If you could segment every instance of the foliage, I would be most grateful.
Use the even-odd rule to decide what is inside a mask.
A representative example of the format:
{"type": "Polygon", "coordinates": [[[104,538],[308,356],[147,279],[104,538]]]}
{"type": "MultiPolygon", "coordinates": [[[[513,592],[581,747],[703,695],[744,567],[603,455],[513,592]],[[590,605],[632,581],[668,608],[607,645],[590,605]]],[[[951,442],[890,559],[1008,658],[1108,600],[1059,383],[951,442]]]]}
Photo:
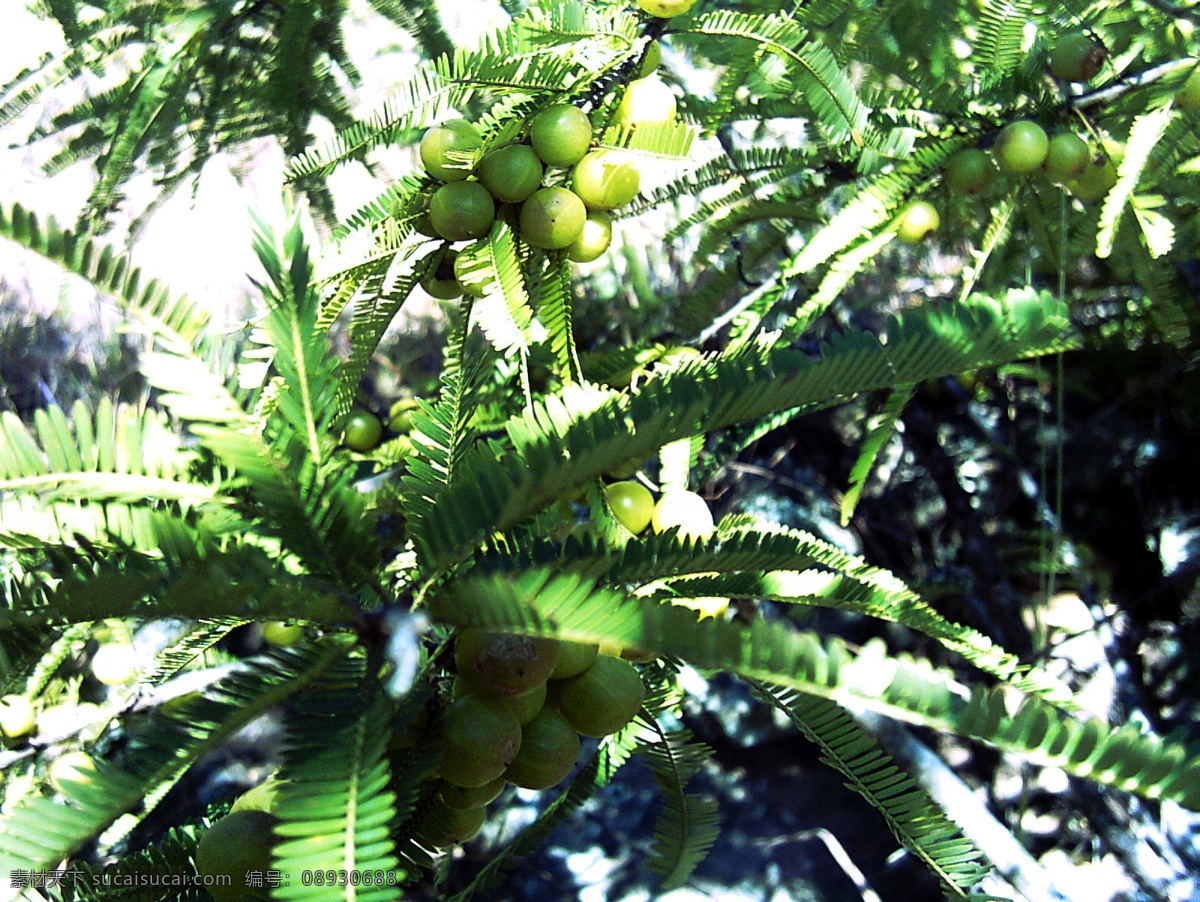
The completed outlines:
{"type": "Polygon", "coordinates": [[[352,116],[333,68],[355,78],[341,41],[341,1],[47,3],[70,49],[5,87],[0,114],[7,121],[53,89],[137,51],[118,85],[59,112],[34,137],[67,135],[50,167],[95,155],[96,188],[72,230],[13,204],[0,210],[0,235],[80,276],[125,309],[146,338],[144,399],[0,414],[0,689],[78,698],[96,689],[71,673],[84,638],[178,624],[77,733],[9,742],[0,830],[0,872],[31,871],[114,855],[150,872],[178,867],[225,799],[138,844],[166,794],[228,737],[272,711],[282,719],[277,871],[390,874],[394,884],[271,887],[271,899],[399,899],[404,886],[439,877],[428,833],[440,815],[429,778],[438,765],[437,713],[449,699],[455,631],[467,626],[602,645],[638,660],[652,691],[634,723],[600,743],[530,825],[491,855],[456,899],[478,895],[605,785],[632,755],[647,762],[664,799],[647,865],[670,887],[683,884],[719,835],[718,811],[692,784],[709,751],[676,721],[685,667],[742,678],[808,736],[954,898],[972,898],[989,866],[981,853],[852,717],[863,710],[973,740],[1107,787],[1200,811],[1200,762],[1187,740],[1085,717],[1070,688],[975,628],[948,618],[897,577],[815,535],[744,514],[723,516],[711,536],[631,535],[606,509],[601,486],[631,467],[653,488],[694,486],[780,424],[866,396],[884,399],[866,428],[841,515],[848,522],[919,384],[1091,345],[1192,348],[1197,320],[1180,269],[1193,243],[1197,121],[1172,102],[1189,69],[1177,26],[1159,4],[821,0],[809,3],[702,4],[682,18],[659,21],[618,0],[508,4],[512,17],[473,48],[451,47],[430,4],[372,3],[430,52],[393,95],[364,117],[352,116]],[[373,402],[364,380],[387,332],[449,247],[421,230],[435,180],[420,172],[401,177],[335,227],[327,256],[316,262],[299,222],[257,224],[254,248],[265,275],[254,321],[237,335],[222,334],[198,305],[143,277],[96,236],[136,167],[150,167],[169,188],[194,175],[217,150],[273,134],[290,154],[289,177],[331,211],[323,179],[449,116],[469,115],[483,134],[482,155],[516,139],[536,111],[565,101],[588,112],[599,147],[627,155],[644,173],[641,195],[614,215],[620,228],[663,214],[683,259],[668,282],[633,250],[577,272],[562,251],[532,247],[503,211],[486,236],[461,249],[456,275],[481,290],[445,304],[436,384],[405,386],[418,397],[407,424],[365,454],[341,441],[352,404],[373,402]],[[940,169],[957,149],[986,145],[1014,118],[1084,131],[1097,158],[1119,160],[1110,190],[1088,202],[1039,176],[1002,179],[976,199],[943,190],[940,169]],[[897,214],[918,197],[933,201],[968,254],[945,297],[920,302],[878,295],[880,272],[928,265],[928,253],[896,243],[897,214]],[[688,93],[678,120],[643,127],[611,121],[652,40],[668,45],[666,79],[685,88],[688,68],[715,73],[711,93],[688,93]],[[1102,39],[1110,61],[1091,86],[1075,89],[1045,75],[1055,37],[1082,24],[1102,39]],[[827,634],[804,619],[820,608],[872,618],[938,648],[925,656],[827,634]],[[625,278],[643,302],[624,323],[588,334],[585,306],[607,274],[625,278]],[[283,619],[304,623],[305,639],[288,648],[232,653],[250,623],[283,619]],[[66,748],[85,748],[97,761],[96,777],[53,790],[41,776],[66,748]],[[1078,326],[1115,289],[1129,311],[1078,326]],[[313,115],[339,127],[325,146],[310,146],[313,115]]]}

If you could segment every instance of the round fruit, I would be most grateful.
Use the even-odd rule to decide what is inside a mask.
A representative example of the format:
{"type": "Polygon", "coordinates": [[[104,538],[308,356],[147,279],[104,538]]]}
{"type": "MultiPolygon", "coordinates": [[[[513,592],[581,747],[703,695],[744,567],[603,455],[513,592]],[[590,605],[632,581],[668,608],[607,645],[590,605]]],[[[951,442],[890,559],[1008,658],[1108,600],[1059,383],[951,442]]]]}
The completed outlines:
{"type": "Polygon", "coordinates": [[[484,268],[471,271],[468,268],[468,261],[475,259],[476,255],[469,252],[476,248],[478,244],[472,244],[467,247],[464,252],[457,256],[454,263],[454,276],[465,294],[475,297],[483,297],[491,288],[494,280],[491,269],[484,268]]]}
{"type": "Polygon", "coordinates": [[[661,18],[670,18],[681,15],[689,11],[698,0],[638,0],[639,8],[650,15],[661,18]]]}
{"type": "Polygon", "coordinates": [[[1002,171],[1012,174],[1028,174],[1038,169],[1042,164],[1048,152],[1049,140],[1044,130],[1036,123],[1026,120],[1020,120],[1009,124],[1002,129],[996,139],[993,150],[997,165],[1002,171]]]}
{"type": "Polygon", "coordinates": [[[499,700],[471,694],[454,699],[442,715],[443,739],[443,757],[438,769],[443,779],[466,788],[483,786],[501,775],[516,755],[521,743],[521,726],[511,711],[499,700]]]}
{"type": "Polygon", "coordinates": [[[283,621],[267,621],[262,624],[262,635],[265,642],[269,645],[275,647],[285,647],[293,645],[304,636],[304,627],[298,623],[283,621]]]}
{"type": "Polygon", "coordinates": [[[1082,174],[1067,183],[1067,188],[1074,197],[1086,203],[1102,200],[1117,182],[1118,174],[1116,165],[1111,158],[1106,157],[1101,160],[1091,160],[1082,174]]]}
{"type": "Polygon", "coordinates": [[[107,685],[119,685],[130,681],[136,674],[136,652],[132,644],[125,642],[112,642],[100,646],[93,656],[91,663],[92,674],[100,682],[107,685]]]}
{"type": "Polygon", "coordinates": [[[349,413],[344,429],[344,443],[353,450],[360,453],[366,453],[374,449],[379,443],[382,437],[383,429],[380,420],[372,413],[357,407],[349,413]]]}
{"type": "Polygon", "coordinates": [[[252,897],[258,889],[246,885],[248,872],[264,872],[270,869],[272,847],[274,842],[273,829],[278,820],[275,816],[263,811],[250,809],[230,813],[214,822],[197,844],[195,857],[197,873],[216,879],[205,883],[206,890],[218,902],[237,902],[252,897]]]}
{"type": "Polygon", "coordinates": [[[553,680],[565,679],[581,673],[589,667],[596,658],[599,650],[598,644],[567,641],[560,641],[559,654],[556,666],[549,677],[553,680]]]}
{"type": "Polygon", "coordinates": [[[558,643],[552,639],[508,634],[467,627],[460,631],[455,643],[455,661],[458,672],[467,687],[497,695],[519,695],[545,682],[554,668],[558,654],[558,643]]]}
{"type": "Polygon", "coordinates": [[[656,76],[648,76],[630,82],[615,113],[615,122],[620,125],[631,125],[645,123],[658,123],[674,120],[677,108],[676,97],[668,85],[656,76]]]}
{"type": "Polygon", "coordinates": [[[454,276],[454,266],[458,256],[458,252],[449,248],[442,256],[436,268],[422,279],[420,283],[423,290],[433,298],[441,300],[450,300],[460,297],[463,293],[463,288],[454,276]]]}
{"type": "Polygon", "coordinates": [[[641,532],[650,524],[655,508],[654,500],[649,490],[639,482],[631,480],[609,484],[604,487],[605,499],[614,517],[623,526],[635,535],[641,532]]]}
{"type": "Polygon", "coordinates": [[[545,164],[553,166],[570,166],[579,161],[587,151],[592,141],[592,126],[587,114],[577,107],[567,104],[556,104],[541,111],[534,116],[530,125],[530,139],[533,151],[545,164]]]}
{"type": "Polygon", "coordinates": [[[660,42],[656,40],[650,42],[645,51],[638,73],[638,78],[644,78],[648,76],[658,68],[662,61],[662,50],[660,42]]]}
{"type": "Polygon", "coordinates": [[[1080,83],[1090,81],[1102,68],[1106,54],[1104,48],[1089,36],[1080,31],[1063,36],[1050,53],[1049,65],[1054,76],[1064,81],[1080,83]]]}
{"type": "Polygon", "coordinates": [[[88,702],[83,702],[78,704],[63,703],[44,708],[37,714],[37,731],[51,737],[72,733],[95,721],[100,716],[100,709],[98,705],[88,702]]]}
{"type": "MultiPolygon", "coordinates": [[[[546,692],[546,683],[542,682],[527,691],[514,695],[496,695],[492,693],[485,693],[502,702],[511,710],[518,721],[523,725],[533,719],[545,704],[546,692]]],[[[460,678],[454,681],[454,696],[457,697],[475,691],[480,691],[460,678]]]]}
{"type": "Polygon", "coordinates": [[[985,151],[975,148],[960,150],[948,160],[945,169],[945,179],[950,190],[959,195],[973,196],[985,191],[994,182],[996,170],[991,158],[985,151]]]}
{"type": "Polygon", "coordinates": [[[897,227],[897,234],[900,240],[908,244],[916,244],[922,241],[928,233],[936,230],[940,223],[940,218],[936,208],[926,201],[916,201],[909,204],[900,215],[897,227]]]}
{"type": "Polygon", "coordinates": [[[29,699],[22,695],[9,694],[0,698],[0,733],[9,738],[17,738],[32,732],[36,724],[36,718],[33,706],[29,699]]]}
{"type": "Polygon", "coordinates": [[[1175,96],[1175,106],[1185,111],[1193,111],[1200,108],[1200,65],[1196,66],[1175,96]]]}
{"type": "Polygon", "coordinates": [[[456,810],[478,807],[486,805],[498,797],[503,790],[507,782],[505,776],[501,776],[483,786],[470,788],[457,785],[444,780],[439,784],[439,792],[443,801],[448,808],[456,810]]]}
{"type": "Polygon", "coordinates": [[[85,752],[79,751],[67,751],[59,756],[50,764],[47,774],[50,783],[58,791],[64,791],[66,783],[87,783],[92,780],[96,772],[95,760],[85,752]]]}
{"type": "Polygon", "coordinates": [[[479,180],[495,199],[502,202],[517,203],[524,201],[540,186],[543,175],[542,163],[530,145],[515,144],[503,147],[486,155],[478,166],[479,180]]]}
{"type": "Polygon", "coordinates": [[[462,155],[474,153],[482,144],[481,135],[474,125],[463,119],[455,119],[431,128],[423,135],[419,148],[420,158],[427,172],[436,178],[449,182],[464,180],[470,173],[469,165],[462,155]]]}
{"type": "Polygon", "coordinates": [[[441,237],[451,241],[480,238],[487,234],[495,218],[495,206],[492,196],[481,183],[473,181],[447,182],[431,196],[429,213],[432,226],[441,237]]]}
{"type": "Polygon", "coordinates": [[[579,734],[591,737],[600,737],[615,733],[631,721],[640,708],[645,697],[645,687],[639,674],[632,664],[618,657],[599,655],[590,667],[581,674],[563,681],[557,689],[557,707],[579,734]]]}
{"type": "Polygon", "coordinates": [[[559,249],[569,247],[581,234],[587,217],[587,211],[582,200],[570,190],[560,187],[545,187],[535,192],[521,207],[520,224],[522,236],[529,244],[548,249],[559,249]]]}
{"type": "Polygon", "coordinates": [[[573,188],[588,208],[595,210],[610,210],[628,203],[637,195],[640,185],[640,173],[622,155],[613,151],[601,150],[588,153],[576,164],[573,174],[573,188]]]}
{"type": "Polygon", "coordinates": [[[427,811],[427,821],[419,829],[420,836],[435,847],[444,847],[467,842],[478,834],[486,818],[486,809],[483,805],[454,809],[442,803],[427,811]]]}
{"type": "Polygon", "coordinates": [[[399,398],[390,406],[388,415],[389,419],[389,429],[397,433],[406,433],[412,430],[412,414],[418,407],[417,401],[413,398],[399,398]]]}
{"type": "Polygon", "coordinates": [[[1064,183],[1081,175],[1090,164],[1090,150],[1087,142],[1073,133],[1063,132],[1054,135],[1050,140],[1046,158],[1042,167],[1045,175],[1056,183],[1064,183]]]}
{"type": "Polygon", "coordinates": [[[523,727],[521,748],[505,772],[506,779],[522,788],[536,790],[547,789],[561,782],[571,770],[579,756],[581,745],[576,730],[563,714],[553,708],[544,708],[535,718],[523,727]]]}
{"type": "Polygon", "coordinates": [[[581,263],[593,262],[606,252],[611,244],[612,236],[612,221],[610,216],[602,211],[589,211],[580,234],[566,249],[567,257],[574,262],[581,263]]]}
{"type": "Polygon", "coordinates": [[[664,494],[654,507],[651,523],[655,532],[660,533],[677,526],[681,529],[678,536],[695,540],[711,535],[715,528],[711,512],[703,499],[696,493],[684,490],[674,490],[664,494]]]}

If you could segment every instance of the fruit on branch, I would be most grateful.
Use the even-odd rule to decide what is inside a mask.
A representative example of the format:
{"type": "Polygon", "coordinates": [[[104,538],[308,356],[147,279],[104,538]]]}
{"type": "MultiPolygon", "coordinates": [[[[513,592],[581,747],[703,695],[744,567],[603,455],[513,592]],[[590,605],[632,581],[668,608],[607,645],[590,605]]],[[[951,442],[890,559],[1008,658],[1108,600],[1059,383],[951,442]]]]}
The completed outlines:
{"type": "Polygon", "coordinates": [[[921,200],[912,202],[901,212],[897,225],[897,235],[904,243],[912,245],[918,244],[931,232],[936,230],[940,223],[940,217],[936,209],[929,202],[921,200]]]}
{"type": "Polygon", "coordinates": [[[1042,171],[1048,178],[1057,183],[1065,183],[1081,175],[1092,161],[1089,145],[1076,134],[1069,132],[1056,133],[1050,140],[1046,157],[1042,166],[1042,171]]]}
{"type": "Polygon", "coordinates": [[[558,642],[552,639],[495,632],[476,628],[465,628],[459,632],[455,644],[455,663],[459,675],[470,689],[496,695],[519,695],[545,682],[554,669],[558,654],[558,642]]]}
{"type": "Polygon", "coordinates": [[[660,18],[672,18],[688,12],[698,0],[638,0],[638,5],[641,10],[653,16],[660,18]]]}
{"type": "Polygon", "coordinates": [[[23,695],[9,694],[0,698],[0,733],[9,738],[19,738],[33,731],[36,724],[36,718],[33,706],[30,700],[23,695]]]}
{"type": "Polygon", "coordinates": [[[248,872],[264,872],[270,869],[272,848],[274,843],[273,830],[278,820],[274,815],[261,810],[248,809],[230,813],[214,822],[201,838],[196,848],[196,869],[199,874],[215,879],[206,884],[207,891],[218,902],[240,902],[257,894],[258,888],[247,886],[246,881],[248,872]]]}
{"type": "Polygon", "coordinates": [[[480,238],[487,234],[495,218],[495,206],[492,196],[484,186],[476,181],[457,181],[444,184],[434,192],[430,200],[429,214],[432,227],[442,238],[452,241],[480,238]]]}
{"type": "Polygon", "coordinates": [[[611,150],[590,151],[577,163],[573,172],[573,189],[587,207],[593,210],[611,210],[628,203],[637,195],[640,185],[640,173],[621,153],[611,150]]]}
{"type": "Polygon", "coordinates": [[[1185,111],[1193,111],[1200,108],[1200,63],[1198,63],[1182,86],[1176,94],[1174,102],[1176,107],[1185,111]]]}
{"type": "Polygon", "coordinates": [[[298,623],[287,621],[267,621],[262,624],[261,630],[264,641],[272,647],[286,647],[296,644],[304,635],[304,627],[298,623]]]}
{"type": "Polygon", "coordinates": [[[566,249],[567,257],[574,262],[581,263],[592,262],[604,254],[612,243],[612,221],[611,216],[601,210],[589,211],[580,234],[566,249]]]}
{"type": "MultiPolygon", "coordinates": [[[[441,300],[450,300],[460,297],[464,292],[462,285],[455,279],[454,266],[458,256],[458,252],[452,249],[447,249],[442,255],[437,266],[419,281],[422,289],[433,298],[441,300]]],[[[393,431],[399,431],[393,427],[393,431]]]]}
{"type": "Polygon", "coordinates": [[[94,759],[87,753],[77,750],[71,750],[60,755],[51,762],[47,772],[48,780],[57,791],[64,792],[67,783],[84,784],[90,783],[96,775],[96,764],[94,759]]]}
{"type": "Polygon", "coordinates": [[[478,167],[479,180],[498,202],[519,203],[525,200],[540,186],[544,172],[542,163],[531,146],[522,144],[512,144],[493,151],[483,158],[478,167]]]}
{"type": "Polygon", "coordinates": [[[550,675],[550,679],[555,680],[565,679],[581,673],[589,667],[596,658],[600,647],[594,643],[584,643],[569,641],[560,641],[558,658],[554,669],[550,675]]]}
{"type": "Polygon", "coordinates": [[[533,117],[530,123],[530,142],[535,153],[546,165],[563,167],[572,165],[579,161],[587,152],[592,140],[592,126],[587,114],[577,107],[567,104],[556,104],[542,110],[533,117]]]}
{"type": "Polygon", "coordinates": [[[993,147],[993,153],[998,167],[1006,173],[1020,175],[1029,174],[1040,168],[1048,153],[1049,140],[1045,132],[1037,123],[1027,120],[1018,120],[1007,125],[1000,131],[993,147]]]}
{"type": "Polygon", "coordinates": [[[442,778],[457,785],[469,788],[482,786],[501,776],[519,750],[521,739],[521,725],[508,707],[498,700],[481,695],[469,694],[454,699],[442,714],[443,757],[438,769],[442,778]]]}
{"type": "Polygon", "coordinates": [[[392,432],[404,434],[410,432],[413,426],[412,415],[418,408],[418,404],[415,398],[402,397],[393,402],[389,409],[388,415],[389,419],[388,425],[392,432]]]}
{"type": "Polygon", "coordinates": [[[501,776],[479,787],[462,787],[444,780],[439,783],[439,794],[447,807],[454,810],[478,807],[486,805],[498,797],[503,790],[507,782],[504,776],[501,776]]]}
{"type": "Polygon", "coordinates": [[[1051,72],[1060,80],[1077,83],[1089,82],[1101,69],[1106,57],[1106,52],[1103,46],[1083,32],[1073,32],[1062,37],[1051,51],[1049,61],[1051,72]]]}
{"type": "Polygon", "coordinates": [[[965,196],[973,196],[981,193],[991,186],[995,179],[996,169],[988,153],[978,148],[969,148],[957,152],[947,161],[944,172],[946,183],[952,192],[965,196]]]}
{"type": "Polygon", "coordinates": [[[92,657],[91,670],[94,677],[100,682],[106,685],[120,685],[128,682],[137,674],[136,651],[133,645],[127,642],[119,641],[102,644],[92,657]]]}
{"type": "Polygon", "coordinates": [[[661,65],[662,59],[662,49],[659,41],[655,40],[650,42],[645,51],[638,73],[638,78],[644,78],[650,75],[661,65]]]}
{"type": "Polygon", "coordinates": [[[630,81],[615,113],[615,124],[626,126],[666,122],[674,120],[677,110],[677,103],[675,95],[668,85],[655,75],[630,81]]]}
{"type": "Polygon", "coordinates": [[[467,842],[478,834],[486,818],[486,809],[483,805],[454,809],[446,805],[439,799],[425,814],[424,821],[417,829],[418,836],[434,846],[440,848],[467,842]]]}
{"type": "Polygon", "coordinates": [[[522,728],[521,747],[504,774],[507,780],[522,788],[536,790],[547,789],[561,782],[568,774],[578,758],[581,747],[578,733],[565,716],[554,708],[543,708],[541,712],[522,728]]]}
{"type": "Polygon", "coordinates": [[[640,675],[632,664],[622,658],[600,654],[588,669],[577,676],[564,680],[556,688],[557,707],[579,734],[597,738],[615,733],[631,721],[641,707],[645,697],[645,686],[640,675]]]}
{"type": "Polygon", "coordinates": [[[1074,197],[1086,203],[1091,203],[1103,199],[1117,182],[1118,174],[1116,163],[1108,155],[1098,159],[1092,159],[1081,174],[1067,183],[1066,187],[1074,197]]]}
{"type": "Polygon", "coordinates": [[[661,533],[673,527],[679,527],[679,537],[695,540],[708,537],[715,531],[715,525],[711,512],[703,498],[694,492],[675,489],[663,494],[654,507],[651,523],[655,533],[661,533]]]}
{"type": "Polygon", "coordinates": [[[419,156],[426,171],[435,178],[448,182],[460,181],[468,177],[471,170],[464,157],[477,151],[482,144],[482,136],[473,124],[463,119],[455,119],[431,128],[424,134],[419,146],[419,156]]]}
{"type": "Polygon", "coordinates": [[[587,210],[579,195],[565,188],[555,186],[538,189],[521,207],[520,224],[522,237],[530,244],[547,249],[561,249],[569,246],[581,235],[587,215],[587,210]]]}
{"type": "Polygon", "coordinates": [[[654,500],[649,490],[639,482],[628,480],[609,484],[604,487],[605,499],[614,518],[623,526],[635,535],[641,532],[650,524],[655,508],[654,500]]]}
{"type": "Polygon", "coordinates": [[[353,450],[360,453],[366,453],[374,449],[379,443],[382,437],[383,429],[380,420],[372,412],[359,408],[354,408],[349,413],[344,428],[344,443],[353,450]]]}
{"type": "Polygon", "coordinates": [[[546,697],[546,683],[542,682],[527,691],[512,695],[498,695],[479,688],[463,680],[461,676],[454,681],[454,696],[458,697],[473,692],[481,692],[504,703],[512,712],[519,722],[523,725],[533,719],[544,706],[546,697]]]}

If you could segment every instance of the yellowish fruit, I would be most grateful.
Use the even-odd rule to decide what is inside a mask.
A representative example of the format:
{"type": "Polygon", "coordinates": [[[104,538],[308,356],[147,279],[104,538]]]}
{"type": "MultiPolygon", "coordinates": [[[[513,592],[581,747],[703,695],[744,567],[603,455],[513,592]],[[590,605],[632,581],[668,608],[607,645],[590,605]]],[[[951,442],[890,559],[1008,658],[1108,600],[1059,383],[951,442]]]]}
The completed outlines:
{"type": "Polygon", "coordinates": [[[668,85],[656,76],[652,75],[647,77],[634,80],[628,86],[616,111],[615,118],[618,124],[627,125],[658,123],[674,120],[677,109],[676,97],[668,85]]]}
{"type": "Polygon", "coordinates": [[[36,724],[36,719],[33,706],[29,699],[24,696],[12,694],[0,697],[0,733],[9,738],[17,738],[32,732],[36,724]]]}
{"type": "Polygon", "coordinates": [[[694,6],[697,0],[638,0],[639,8],[650,15],[660,18],[672,18],[686,13],[694,6]]]}
{"type": "Polygon", "coordinates": [[[47,774],[50,783],[58,791],[65,791],[66,784],[73,783],[89,783],[96,774],[96,765],[94,759],[86,753],[81,751],[67,751],[55,759],[49,767],[47,774]]]}
{"type": "Polygon", "coordinates": [[[119,685],[130,681],[137,674],[136,653],[134,645],[124,642],[115,642],[101,645],[93,656],[91,664],[92,673],[98,681],[107,685],[119,685]]]}

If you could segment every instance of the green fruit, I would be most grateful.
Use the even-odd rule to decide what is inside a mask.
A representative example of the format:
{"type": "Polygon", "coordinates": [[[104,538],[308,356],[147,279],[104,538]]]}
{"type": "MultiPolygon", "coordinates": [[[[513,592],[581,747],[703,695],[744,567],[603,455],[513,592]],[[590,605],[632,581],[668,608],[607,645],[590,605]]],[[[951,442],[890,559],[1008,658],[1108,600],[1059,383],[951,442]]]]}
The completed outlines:
{"type": "Polygon", "coordinates": [[[470,167],[463,155],[473,154],[482,145],[482,138],[476,126],[463,119],[456,119],[428,129],[422,138],[419,148],[419,156],[426,171],[434,177],[447,182],[464,180],[470,173],[470,167]]]}
{"type": "Polygon", "coordinates": [[[442,715],[443,756],[438,769],[442,778],[457,785],[469,788],[482,786],[501,776],[517,753],[521,740],[521,726],[511,711],[500,701],[479,695],[469,694],[453,700],[442,715]]]}
{"type": "Polygon", "coordinates": [[[451,300],[459,297],[464,293],[462,285],[455,279],[454,268],[459,252],[448,248],[442,255],[438,264],[434,270],[426,275],[420,282],[422,289],[433,298],[441,300],[451,300]]]}
{"type": "Polygon", "coordinates": [[[233,812],[214,822],[201,838],[196,848],[195,860],[197,873],[212,878],[221,878],[205,884],[206,891],[218,902],[240,902],[257,894],[260,888],[246,886],[247,873],[270,870],[272,848],[274,841],[273,830],[279,818],[266,812],[252,809],[233,812]]]}
{"type": "Polygon", "coordinates": [[[637,195],[640,185],[640,173],[620,152],[607,150],[589,152],[577,163],[573,172],[573,189],[587,207],[593,210],[610,210],[627,204],[637,195]]]}
{"type": "Polygon", "coordinates": [[[530,139],[533,150],[544,163],[551,166],[571,166],[584,156],[590,146],[592,138],[592,126],[587,114],[577,107],[566,104],[556,104],[541,111],[534,116],[530,124],[530,139]]]}
{"type": "Polygon", "coordinates": [[[502,202],[519,203],[525,200],[540,186],[543,175],[542,163],[530,145],[514,144],[493,151],[483,158],[478,167],[479,180],[495,199],[502,202]]]}
{"type": "Polygon", "coordinates": [[[662,49],[659,41],[655,40],[650,42],[645,51],[638,73],[638,78],[644,78],[650,75],[661,65],[662,59],[662,49]]]}
{"type": "Polygon", "coordinates": [[[714,532],[715,526],[711,512],[703,499],[698,494],[683,490],[673,490],[664,494],[655,505],[651,522],[653,528],[656,533],[661,533],[673,527],[679,527],[679,537],[695,540],[707,537],[714,532]]]}
{"type": "Polygon", "coordinates": [[[426,813],[425,819],[418,831],[421,838],[438,848],[464,843],[475,837],[479,832],[486,819],[486,809],[482,805],[455,809],[443,804],[436,805],[426,813]]]}
{"type": "Polygon", "coordinates": [[[1175,96],[1175,106],[1182,110],[1190,112],[1200,108],[1200,65],[1196,66],[1175,96]]]}
{"type": "Polygon", "coordinates": [[[492,196],[481,183],[473,181],[448,182],[433,193],[430,202],[429,214],[432,227],[441,237],[451,241],[481,238],[488,233],[495,218],[495,206],[492,196]]]}
{"type": "Polygon", "coordinates": [[[94,778],[97,770],[95,760],[85,752],[73,750],[63,753],[53,760],[48,768],[47,776],[52,786],[60,792],[65,791],[66,784],[70,783],[83,784],[90,783],[94,778]]]}
{"type": "Polygon", "coordinates": [[[366,453],[374,449],[379,443],[382,437],[383,429],[380,420],[374,414],[360,408],[351,409],[344,427],[344,443],[353,450],[360,453],[366,453]]]}
{"type": "Polygon", "coordinates": [[[630,81],[615,113],[615,122],[620,125],[628,125],[656,123],[671,121],[675,118],[677,107],[676,97],[668,85],[655,75],[630,81]]]}
{"type": "Polygon", "coordinates": [[[635,535],[641,532],[650,524],[655,507],[654,500],[649,490],[639,482],[630,480],[609,484],[604,487],[605,499],[614,518],[623,526],[635,535]]]}
{"type": "Polygon", "coordinates": [[[492,286],[494,279],[491,270],[487,269],[468,270],[468,262],[476,258],[476,252],[481,246],[477,243],[469,246],[454,259],[454,277],[466,295],[481,297],[488,293],[492,286]]]}
{"type": "Polygon", "coordinates": [[[1062,37],[1051,51],[1049,61],[1050,68],[1055,77],[1068,82],[1083,83],[1091,80],[1102,68],[1106,55],[1105,50],[1100,44],[1084,33],[1076,32],[1062,37]]]}
{"type": "Polygon", "coordinates": [[[518,695],[528,691],[545,682],[554,668],[558,654],[558,643],[552,639],[508,634],[467,627],[460,631],[455,643],[455,661],[458,672],[467,687],[497,695],[518,695]]]}
{"type": "Polygon", "coordinates": [[[661,18],[672,18],[688,12],[698,0],[638,0],[639,8],[650,15],[661,18]]]}
{"type": "Polygon", "coordinates": [[[442,780],[439,785],[439,793],[447,808],[455,810],[485,806],[499,796],[508,781],[503,775],[490,782],[479,787],[464,787],[442,780]]]}
{"type": "Polygon", "coordinates": [[[579,756],[581,745],[576,730],[563,714],[552,708],[544,708],[535,718],[523,727],[521,748],[505,772],[506,779],[519,787],[535,790],[547,789],[561,782],[571,770],[579,756]]]}
{"type": "Polygon", "coordinates": [[[587,211],[582,200],[570,190],[560,187],[545,187],[535,192],[521,207],[520,224],[522,237],[530,244],[547,249],[559,249],[568,247],[581,235],[587,215],[587,211]]]}
{"type": "Polygon", "coordinates": [[[563,681],[557,688],[557,707],[579,734],[591,737],[602,737],[616,732],[629,723],[640,709],[645,697],[645,687],[639,674],[632,664],[620,658],[607,655],[599,655],[590,667],[581,674],[563,681]]]}
{"type": "MultiPolygon", "coordinates": [[[[546,683],[542,682],[527,691],[513,695],[498,695],[491,693],[484,693],[500,701],[510,709],[519,722],[523,725],[534,718],[544,705],[546,696],[546,683]]],[[[472,686],[460,677],[454,681],[454,696],[457,697],[474,692],[484,691],[472,686]]]]}
{"type": "Polygon", "coordinates": [[[560,641],[558,660],[555,667],[550,676],[551,680],[565,679],[581,673],[589,667],[596,658],[599,650],[598,644],[567,641],[560,641]]]}
{"type": "Polygon", "coordinates": [[[1042,167],[1044,174],[1055,183],[1065,183],[1083,174],[1092,160],[1088,144],[1081,137],[1069,132],[1054,134],[1050,141],[1046,157],[1042,167]]]}
{"type": "Polygon", "coordinates": [[[1076,198],[1086,203],[1091,203],[1103,199],[1117,182],[1118,174],[1116,165],[1111,158],[1106,157],[1101,160],[1091,160],[1082,174],[1067,183],[1068,190],[1076,198]]]}
{"type": "Polygon", "coordinates": [[[301,624],[285,621],[267,621],[262,624],[262,635],[265,642],[269,645],[275,647],[286,647],[296,644],[304,635],[304,628],[301,624]]]}
{"type": "Polygon", "coordinates": [[[993,149],[993,154],[999,168],[1006,173],[1021,175],[1032,173],[1041,166],[1048,152],[1049,140],[1044,130],[1036,123],[1026,120],[1019,120],[1004,127],[997,136],[993,149]]]}
{"type": "Polygon", "coordinates": [[[908,244],[918,244],[931,232],[936,230],[940,223],[940,218],[936,208],[926,201],[916,201],[911,203],[901,212],[897,226],[897,236],[904,242],[908,244]]]}
{"type": "Polygon", "coordinates": [[[592,262],[604,254],[612,243],[612,221],[610,216],[602,211],[589,211],[579,236],[566,248],[567,257],[574,262],[581,263],[592,262]]]}
{"type": "Polygon", "coordinates": [[[991,158],[985,151],[975,148],[960,150],[948,160],[945,169],[945,179],[950,190],[959,195],[972,196],[983,192],[995,181],[996,169],[991,158]]]}
{"type": "Polygon", "coordinates": [[[0,698],[0,733],[9,738],[17,738],[32,732],[36,724],[35,712],[32,704],[28,698],[22,695],[9,694],[0,698]]]}
{"type": "Polygon", "coordinates": [[[388,414],[389,420],[388,424],[390,430],[396,433],[406,433],[412,430],[412,413],[418,409],[418,404],[415,398],[399,398],[390,406],[388,414]]]}

